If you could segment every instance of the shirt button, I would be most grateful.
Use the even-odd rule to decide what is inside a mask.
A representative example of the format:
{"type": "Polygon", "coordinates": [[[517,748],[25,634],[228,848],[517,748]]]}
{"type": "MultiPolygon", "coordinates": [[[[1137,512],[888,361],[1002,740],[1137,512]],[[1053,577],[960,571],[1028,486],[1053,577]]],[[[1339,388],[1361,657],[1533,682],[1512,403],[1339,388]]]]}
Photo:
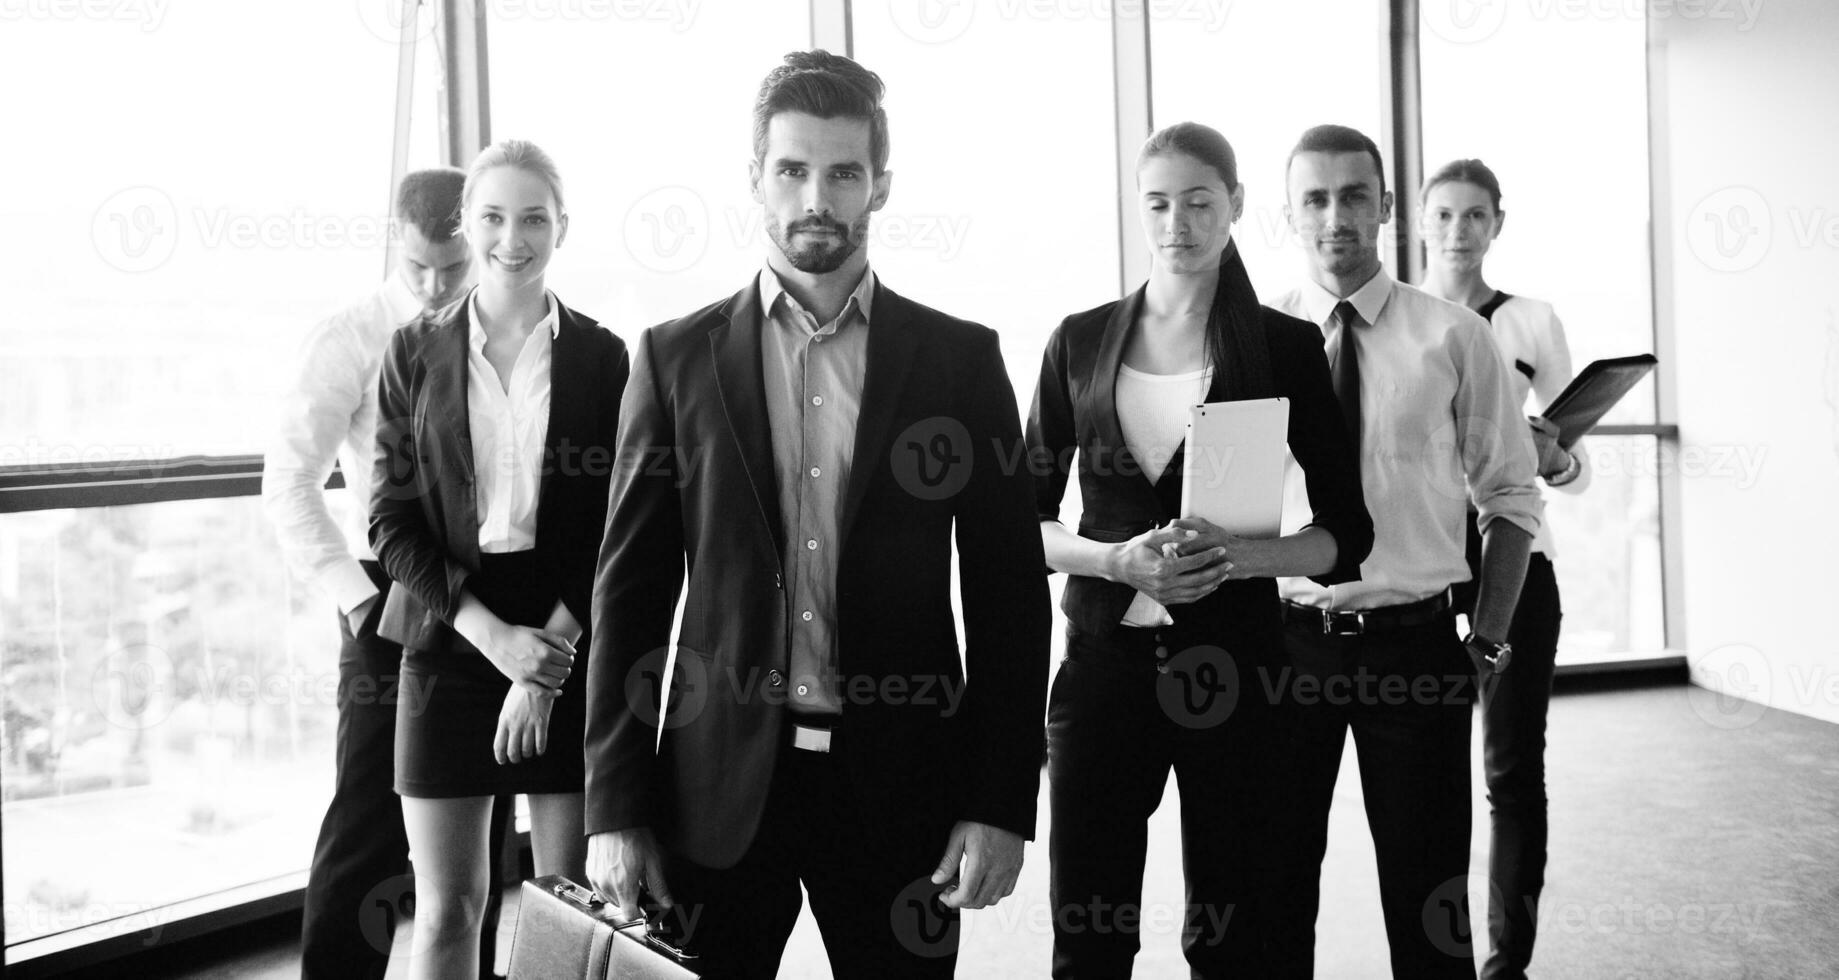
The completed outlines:
{"type": "Polygon", "coordinates": [[[812,405],[821,407],[824,402],[822,395],[812,396],[812,405]]]}
{"type": "Polygon", "coordinates": [[[818,478],[821,474],[821,469],[818,467],[812,467],[809,472],[812,478],[818,478]]]}
{"type": "Polygon", "coordinates": [[[818,546],[818,543],[816,539],[809,539],[806,543],[807,550],[816,550],[818,546]]]}
{"type": "Polygon", "coordinates": [[[825,339],[825,335],[820,334],[813,337],[813,341],[817,343],[822,343],[825,339]]]}
{"type": "Polygon", "coordinates": [[[767,678],[769,685],[776,688],[783,686],[784,681],[784,677],[777,669],[769,671],[767,678]]]}
{"type": "Polygon", "coordinates": [[[801,684],[796,687],[796,694],[802,697],[809,694],[809,686],[801,684]]]}
{"type": "Polygon", "coordinates": [[[805,610],[801,615],[802,620],[808,622],[812,621],[814,617],[814,613],[810,610],[805,610]]]}

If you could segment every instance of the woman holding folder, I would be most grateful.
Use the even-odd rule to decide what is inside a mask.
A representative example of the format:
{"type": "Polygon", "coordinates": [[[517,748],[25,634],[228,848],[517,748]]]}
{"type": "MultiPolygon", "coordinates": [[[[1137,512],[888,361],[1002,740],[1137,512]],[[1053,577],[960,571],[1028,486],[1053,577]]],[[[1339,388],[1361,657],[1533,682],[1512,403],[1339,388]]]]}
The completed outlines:
{"type": "MultiPolygon", "coordinates": [[[[1552,561],[1553,542],[1547,521],[1535,537],[1521,596],[1507,639],[1513,650],[1512,667],[1483,689],[1484,768],[1491,810],[1489,954],[1482,978],[1524,978],[1534,942],[1537,902],[1543,886],[1547,835],[1547,802],[1544,777],[1545,730],[1561,617],[1560,599],[1552,561]]],[[[1473,309],[1489,321],[1522,405],[1534,396],[1541,411],[1573,380],[1572,364],[1563,328],[1549,303],[1498,291],[1483,277],[1484,262],[1505,221],[1497,176],[1480,160],[1468,159],[1448,163],[1429,178],[1422,191],[1421,233],[1427,248],[1426,292],[1473,309]]],[[[1535,426],[1535,441],[1540,451],[1540,474],[1549,486],[1578,494],[1589,481],[1583,457],[1557,446],[1553,435],[1535,426]]],[[[1479,579],[1480,537],[1472,511],[1468,531],[1471,586],[1479,579]]],[[[1475,596],[1457,596],[1457,610],[1467,612],[1475,596]]]]}
{"type": "Polygon", "coordinates": [[[1048,342],[1028,424],[1031,458],[1038,460],[1037,501],[1048,566],[1070,575],[1062,602],[1069,624],[1066,656],[1053,683],[1048,722],[1055,977],[1128,976],[1137,950],[1147,822],[1160,803],[1171,768],[1179,781],[1187,896],[1182,945],[1194,977],[1266,975],[1261,902],[1272,893],[1285,747],[1280,612],[1275,575],[1310,575],[1325,583],[1352,580],[1372,544],[1372,523],[1363,503],[1353,447],[1333,393],[1318,329],[1259,305],[1230,231],[1245,203],[1232,147],[1216,130],[1185,122],[1152,134],[1138,155],[1139,214],[1154,264],[1147,284],[1126,298],[1065,318],[1048,342]],[[1201,402],[1288,398],[1288,444],[1306,479],[1314,519],[1297,532],[1261,541],[1234,537],[1200,519],[1179,520],[1187,409],[1201,402]],[[1077,533],[1060,523],[1059,512],[1076,448],[1083,509],[1077,533]]]}

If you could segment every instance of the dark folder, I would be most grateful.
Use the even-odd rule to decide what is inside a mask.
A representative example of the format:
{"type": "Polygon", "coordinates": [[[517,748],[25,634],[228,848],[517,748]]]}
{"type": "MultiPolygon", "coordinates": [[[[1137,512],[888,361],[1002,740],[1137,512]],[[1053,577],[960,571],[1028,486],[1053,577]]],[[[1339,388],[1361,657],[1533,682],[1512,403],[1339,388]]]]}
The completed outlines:
{"type": "Polygon", "coordinates": [[[1545,409],[1542,417],[1560,426],[1559,446],[1569,449],[1656,366],[1657,358],[1650,353],[1593,361],[1545,409]]]}

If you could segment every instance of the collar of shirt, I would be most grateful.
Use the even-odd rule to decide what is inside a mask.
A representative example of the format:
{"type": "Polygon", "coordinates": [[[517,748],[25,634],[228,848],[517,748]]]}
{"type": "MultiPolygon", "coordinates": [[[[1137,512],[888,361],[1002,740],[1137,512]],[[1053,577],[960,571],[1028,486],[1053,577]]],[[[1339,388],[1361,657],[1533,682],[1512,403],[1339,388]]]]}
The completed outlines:
{"type": "MultiPolygon", "coordinates": [[[[478,291],[476,287],[468,296],[469,343],[473,351],[482,354],[487,340],[477,306],[478,291]]],[[[549,339],[554,340],[559,334],[559,316],[556,298],[553,294],[546,292],[547,313],[536,325],[529,336],[533,338],[546,326],[549,339]]]]}
{"type": "Polygon", "coordinates": [[[422,315],[423,309],[419,299],[411,291],[398,272],[391,272],[382,290],[383,301],[392,325],[397,327],[410,323],[422,315]]]}
{"type": "MultiPolygon", "coordinates": [[[[870,322],[875,279],[872,269],[865,269],[861,278],[836,319],[829,323],[820,325],[813,333],[822,334],[835,332],[850,322],[850,313],[852,309],[859,313],[865,326],[870,322]]],[[[806,324],[809,331],[809,321],[815,320],[786,289],[769,265],[762,269],[759,281],[761,306],[766,318],[772,319],[776,305],[782,297],[789,308],[801,315],[793,319],[806,324]]]]}
{"type": "MultiPolygon", "coordinates": [[[[1366,324],[1375,325],[1392,294],[1394,280],[1383,266],[1370,279],[1345,300],[1350,302],[1366,324]]],[[[1326,328],[1334,309],[1342,300],[1312,279],[1304,279],[1299,294],[1310,320],[1320,326],[1326,328]]]]}

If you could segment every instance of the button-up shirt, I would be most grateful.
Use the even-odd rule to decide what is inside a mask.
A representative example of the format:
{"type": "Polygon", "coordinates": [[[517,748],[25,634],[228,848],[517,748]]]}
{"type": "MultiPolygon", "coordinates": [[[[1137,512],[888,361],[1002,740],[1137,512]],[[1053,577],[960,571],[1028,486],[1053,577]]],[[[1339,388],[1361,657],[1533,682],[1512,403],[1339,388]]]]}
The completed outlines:
{"type": "Polygon", "coordinates": [[[378,380],[387,342],[396,329],[422,314],[420,303],[398,276],[392,274],[372,295],[315,326],[303,343],[298,367],[282,399],[280,419],[266,453],[263,480],[264,505],[289,566],[326,592],[346,614],[379,593],[359,562],[372,559],[367,528],[378,380]],[[323,488],[335,464],[341,464],[353,504],[334,517],[323,488]]]}
{"type": "Polygon", "coordinates": [[[835,600],[842,506],[850,471],[863,390],[874,281],[873,272],[866,271],[835,320],[821,324],[788,293],[770,267],[760,273],[760,298],[763,311],[762,367],[786,546],[783,558],[792,613],[789,707],[800,714],[834,714],[842,711],[841,681],[837,670],[835,600]]]}
{"type": "MultiPolygon", "coordinates": [[[[1540,530],[1542,511],[1530,432],[1488,324],[1472,311],[1397,282],[1383,269],[1347,299],[1360,315],[1358,339],[1362,428],[1359,446],[1362,488],[1375,524],[1375,543],[1357,582],[1325,587],[1301,576],[1278,580],[1283,598],[1323,608],[1363,610],[1422,600],[1471,577],[1465,560],[1465,514],[1472,494],[1483,532],[1496,520],[1506,520],[1533,535],[1540,530]]],[[[1341,348],[1341,328],[1330,316],[1340,299],[1312,281],[1278,299],[1275,308],[1322,326],[1331,362],[1341,348]]],[[[1292,459],[1287,465],[1283,531],[1299,530],[1311,515],[1302,472],[1292,459]]]]}
{"type": "Polygon", "coordinates": [[[468,299],[469,340],[467,409],[475,474],[474,492],[479,524],[479,548],[484,553],[515,552],[535,548],[537,511],[550,409],[552,344],[559,331],[559,317],[554,294],[547,294],[547,315],[530,331],[515,360],[507,385],[485,356],[486,334],[479,318],[476,288],[468,299]]]}

